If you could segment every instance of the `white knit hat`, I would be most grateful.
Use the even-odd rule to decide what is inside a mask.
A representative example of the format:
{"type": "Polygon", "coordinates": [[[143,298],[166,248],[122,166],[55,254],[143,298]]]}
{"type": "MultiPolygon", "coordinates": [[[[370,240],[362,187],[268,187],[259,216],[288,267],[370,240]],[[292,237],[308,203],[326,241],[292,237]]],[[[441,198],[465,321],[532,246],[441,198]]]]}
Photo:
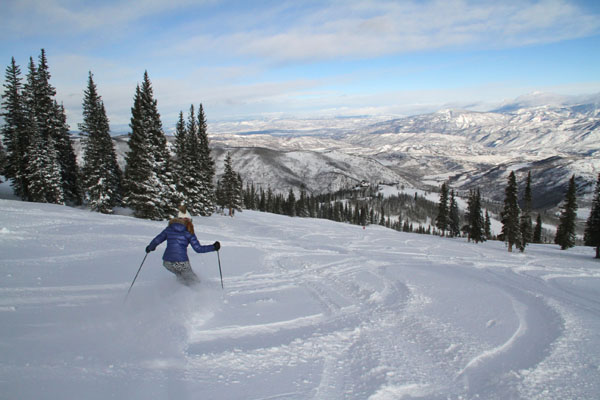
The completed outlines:
{"type": "Polygon", "coordinates": [[[192,220],[192,216],[188,213],[187,209],[185,206],[181,206],[179,207],[178,216],[176,217],[183,219],[187,219],[192,220]]]}

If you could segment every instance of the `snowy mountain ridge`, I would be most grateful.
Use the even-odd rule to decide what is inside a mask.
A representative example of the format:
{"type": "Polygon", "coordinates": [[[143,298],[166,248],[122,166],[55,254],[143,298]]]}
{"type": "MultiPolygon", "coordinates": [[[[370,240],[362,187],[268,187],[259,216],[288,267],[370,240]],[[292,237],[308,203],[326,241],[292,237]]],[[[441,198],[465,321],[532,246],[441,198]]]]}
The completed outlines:
{"type": "MultiPolygon", "coordinates": [[[[283,121],[276,122],[279,134],[244,132],[214,134],[211,138],[214,145],[233,152],[243,175],[250,181],[261,182],[259,177],[263,168],[256,163],[252,163],[253,169],[243,170],[250,164],[242,159],[254,149],[268,149],[279,152],[281,165],[302,176],[306,171],[286,162],[286,154],[293,152],[319,153],[323,163],[317,169],[319,173],[344,174],[347,181],[373,180],[373,175],[380,174],[377,182],[409,182],[416,187],[439,186],[444,180],[460,191],[479,186],[486,196],[497,200],[501,198],[508,173],[513,170],[522,178],[531,169],[533,177],[533,187],[538,196],[537,207],[553,207],[562,200],[562,191],[571,175],[579,177],[580,195],[589,196],[600,167],[600,108],[597,100],[586,104],[544,105],[515,109],[508,104],[503,107],[512,111],[481,112],[447,109],[432,113],[360,125],[353,129],[345,125],[336,130],[329,126],[320,133],[314,127],[314,119],[309,135],[305,131],[288,129],[282,134],[283,121]],[[339,167],[339,156],[344,153],[348,169],[343,173],[330,166],[339,167]],[[360,167],[367,159],[376,164],[368,172],[360,167]]],[[[301,179],[311,190],[322,191],[327,189],[306,179],[301,179]]],[[[292,181],[281,179],[272,183],[272,187],[295,186],[292,181]]]]}

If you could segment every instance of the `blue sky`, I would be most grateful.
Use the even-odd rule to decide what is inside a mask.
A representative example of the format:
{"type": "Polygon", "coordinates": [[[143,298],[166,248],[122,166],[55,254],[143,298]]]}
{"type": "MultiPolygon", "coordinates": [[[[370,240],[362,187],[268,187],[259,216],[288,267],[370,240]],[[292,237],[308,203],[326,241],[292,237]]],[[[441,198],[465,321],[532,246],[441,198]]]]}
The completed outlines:
{"type": "Polygon", "coordinates": [[[370,115],[409,115],[450,107],[465,107],[481,110],[490,109],[505,101],[536,91],[575,95],[600,93],[600,6],[597,1],[558,0],[476,1],[457,0],[437,1],[304,1],[134,0],[130,1],[2,0],[0,61],[7,67],[13,55],[25,74],[30,55],[37,60],[41,47],[46,50],[57,97],[65,106],[72,129],[81,121],[81,102],[90,69],[103,99],[114,130],[128,125],[135,87],[148,69],[166,131],[174,127],[179,110],[187,111],[190,105],[203,103],[209,122],[253,118],[370,115]]]}

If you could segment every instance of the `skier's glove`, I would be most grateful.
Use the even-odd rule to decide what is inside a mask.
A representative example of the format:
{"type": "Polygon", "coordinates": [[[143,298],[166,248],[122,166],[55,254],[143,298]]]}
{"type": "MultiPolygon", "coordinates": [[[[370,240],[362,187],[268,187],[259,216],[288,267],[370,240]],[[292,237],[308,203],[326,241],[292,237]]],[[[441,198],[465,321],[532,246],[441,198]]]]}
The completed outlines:
{"type": "Polygon", "coordinates": [[[147,246],[145,250],[147,252],[145,253],[150,253],[152,250],[151,251],[150,246],[147,246]]]}
{"type": "Polygon", "coordinates": [[[219,241],[216,241],[213,245],[215,249],[215,251],[219,251],[219,250],[221,246],[219,241]]]}

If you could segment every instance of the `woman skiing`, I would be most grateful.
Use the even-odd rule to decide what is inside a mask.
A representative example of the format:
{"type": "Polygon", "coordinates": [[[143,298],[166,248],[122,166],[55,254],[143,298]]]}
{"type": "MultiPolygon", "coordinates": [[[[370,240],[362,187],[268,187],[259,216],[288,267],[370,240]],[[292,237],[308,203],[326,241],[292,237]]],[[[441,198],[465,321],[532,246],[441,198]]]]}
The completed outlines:
{"type": "Polygon", "coordinates": [[[220,250],[220,244],[217,240],[213,245],[201,245],[198,240],[195,234],[191,216],[187,211],[186,205],[183,205],[178,208],[179,212],[177,217],[170,220],[167,228],[154,238],[146,248],[146,253],[154,251],[159,244],[166,240],[167,246],[163,256],[163,264],[166,269],[175,274],[182,283],[189,285],[200,282],[200,280],[191,267],[187,253],[187,248],[190,243],[193,249],[198,253],[203,253],[220,250]]]}

